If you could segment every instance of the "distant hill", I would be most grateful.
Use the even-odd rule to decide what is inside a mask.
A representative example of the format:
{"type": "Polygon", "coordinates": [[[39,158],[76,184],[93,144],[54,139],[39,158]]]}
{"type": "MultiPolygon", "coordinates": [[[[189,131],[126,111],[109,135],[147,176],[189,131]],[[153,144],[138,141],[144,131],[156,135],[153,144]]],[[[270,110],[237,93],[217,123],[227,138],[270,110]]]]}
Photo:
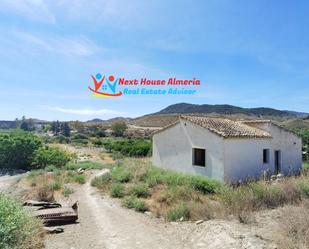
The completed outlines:
{"type": "Polygon", "coordinates": [[[264,107],[252,108],[244,108],[225,104],[221,105],[214,105],[202,104],[202,105],[182,103],[171,105],[154,114],[180,114],[191,113],[214,114],[219,114],[226,115],[239,114],[250,115],[259,117],[264,116],[289,117],[303,117],[309,114],[307,113],[303,113],[291,111],[279,110],[271,108],[264,107]]]}

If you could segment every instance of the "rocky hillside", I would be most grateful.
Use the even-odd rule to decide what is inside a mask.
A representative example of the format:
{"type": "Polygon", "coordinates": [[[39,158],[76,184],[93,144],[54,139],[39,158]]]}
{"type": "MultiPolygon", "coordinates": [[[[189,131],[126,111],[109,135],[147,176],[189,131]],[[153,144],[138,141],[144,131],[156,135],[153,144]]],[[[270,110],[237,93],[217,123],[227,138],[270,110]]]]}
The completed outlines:
{"type": "Polygon", "coordinates": [[[302,117],[308,116],[308,113],[303,113],[291,111],[279,110],[271,108],[264,107],[252,108],[245,108],[229,105],[216,105],[202,104],[202,105],[183,103],[179,103],[177,104],[171,105],[167,107],[155,114],[170,114],[181,113],[179,114],[188,113],[192,113],[215,114],[220,114],[227,115],[238,114],[242,114],[252,116],[256,116],[261,117],[265,116],[288,117],[302,117]]]}

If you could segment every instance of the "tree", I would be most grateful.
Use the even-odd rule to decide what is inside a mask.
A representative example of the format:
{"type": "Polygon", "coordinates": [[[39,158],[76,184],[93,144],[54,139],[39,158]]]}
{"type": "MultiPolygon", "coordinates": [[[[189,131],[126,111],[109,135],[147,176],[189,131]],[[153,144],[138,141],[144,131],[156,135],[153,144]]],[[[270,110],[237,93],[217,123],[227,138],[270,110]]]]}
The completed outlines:
{"type": "Polygon", "coordinates": [[[111,128],[112,130],[113,135],[117,137],[122,136],[123,136],[124,132],[127,128],[127,126],[125,122],[121,121],[119,122],[117,122],[113,124],[111,128]]]}
{"type": "MultiPolygon", "coordinates": [[[[20,129],[24,130],[25,131],[31,131],[35,130],[34,122],[33,119],[29,118],[31,119],[26,119],[25,115],[24,117],[23,115],[20,125],[20,129]]],[[[16,119],[15,121],[18,125],[18,118],[16,122],[16,119]]]]}
{"type": "Polygon", "coordinates": [[[31,166],[32,157],[34,153],[38,148],[42,146],[40,139],[36,136],[29,132],[19,131],[12,132],[0,134],[0,167],[5,168],[20,168],[29,169],[31,166]]]}
{"type": "Polygon", "coordinates": [[[58,135],[61,129],[60,124],[61,123],[57,120],[58,121],[53,121],[51,125],[51,131],[52,131],[54,135],[58,135]]]}
{"type": "Polygon", "coordinates": [[[69,124],[66,122],[62,123],[61,124],[61,134],[66,137],[70,137],[71,130],[69,124]]]}
{"type": "Polygon", "coordinates": [[[27,121],[24,115],[22,118],[22,120],[20,125],[20,129],[24,130],[25,131],[29,131],[29,126],[27,121]]]}

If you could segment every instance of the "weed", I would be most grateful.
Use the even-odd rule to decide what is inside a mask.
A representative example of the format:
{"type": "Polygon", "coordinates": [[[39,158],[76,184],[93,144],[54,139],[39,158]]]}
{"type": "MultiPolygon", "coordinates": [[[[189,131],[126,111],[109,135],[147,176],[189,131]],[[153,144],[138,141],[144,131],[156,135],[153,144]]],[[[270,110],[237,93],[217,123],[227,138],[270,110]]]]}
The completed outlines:
{"type": "Polygon", "coordinates": [[[190,211],[188,205],[185,203],[181,203],[172,208],[168,211],[167,216],[168,220],[172,221],[176,221],[181,219],[186,220],[188,220],[190,217],[190,211]]]}
{"type": "Polygon", "coordinates": [[[63,190],[63,193],[64,197],[68,197],[75,192],[74,189],[70,188],[65,186],[63,190]]]}
{"type": "Polygon", "coordinates": [[[115,198],[121,198],[125,196],[124,189],[123,185],[119,184],[112,184],[110,192],[110,195],[115,198]]]}
{"type": "Polygon", "coordinates": [[[112,180],[116,182],[124,183],[129,182],[132,176],[131,175],[130,171],[129,171],[123,166],[119,166],[115,168],[114,168],[111,173],[112,180]]]}
{"type": "Polygon", "coordinates": [[[44,235],[42,223],[38,220],[34,218],[22,207],[20,203],[5,195],[0,193],[0,248],[7,249],[35,249],[42,248],[43,244],[43,237],[44,235]]]}
{"type": "Polygon", "coordinates": [[[102,189],[106,188],[108,184],[110,184],[112,177],[111,179],[111,175],[110,173],[106,173],[101,176],[95,177],[91,182],[91,186],[96,187],[100,189],[102,189]]]}
{"type": "Polygon", "coordinates": [[[148,210],[148,207],[144,201],[135,197],[130,196],[123,199],[122,204],[123,206],[128,208],[130,209],[134,209],[139,212],[144,212],[148,210]]]}
{"type": "Polygon", "coordinates": [[[48,185],[49,189],[50,189],[54,191],[62,189],[63,186],[61,182],[57,181],[55,181],[48,185]]]}
{"type": "Polygon", "coordinates": [[[84,169],[103,169],[104,167],[104,165],[103,164],[91,161],[81,161],[83,162],[73,163],[69,163],[64,167],[68,170],[77,170],[81,168],[84,169]]]}
{"type": "Polygon", "coordinates": [[[130,192],[133,195],[137,197],[144,197],[144,198],[149,196],[150,192],[149,188],[146,184],[140,183],[142,184],[136,184],[131,187],[130,192]]]}

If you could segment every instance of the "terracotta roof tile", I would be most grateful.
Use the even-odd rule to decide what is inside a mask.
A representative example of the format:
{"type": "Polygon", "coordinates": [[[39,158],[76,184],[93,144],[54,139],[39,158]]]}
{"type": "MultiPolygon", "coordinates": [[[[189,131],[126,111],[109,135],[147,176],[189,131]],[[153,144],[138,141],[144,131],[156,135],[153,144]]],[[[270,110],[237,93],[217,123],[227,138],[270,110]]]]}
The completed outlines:
{"type": "Polygon", "coordinates": [[[247,125],[242,122],[238,121],[233,121],[228,119],[218,118],[213,118],[197,116],[181,116],[182,119],[187,120],[193,123],[209,130],[225,138],[271,138],[271,136],[268,132],[258,128],[247,125]]]}

